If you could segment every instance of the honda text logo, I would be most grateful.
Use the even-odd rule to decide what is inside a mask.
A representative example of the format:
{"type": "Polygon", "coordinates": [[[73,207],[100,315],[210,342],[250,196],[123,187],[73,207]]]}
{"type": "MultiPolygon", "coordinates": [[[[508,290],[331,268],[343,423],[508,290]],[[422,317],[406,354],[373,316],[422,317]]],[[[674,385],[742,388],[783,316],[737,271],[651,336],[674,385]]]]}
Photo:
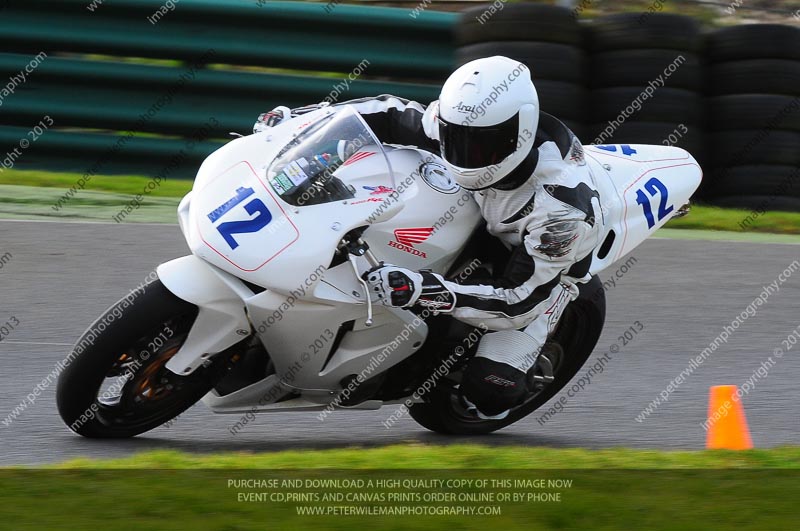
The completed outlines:
{"type": "Polygon", "coordinates": [[[415,248],[414,246],[427,240],[435,230],[432,226],[427,228],[418,228],[396,229],[394,232],[395,240],[389,241],[388,245],[395,248],[422,258],[427,258],[426,253],[415,248]]]}

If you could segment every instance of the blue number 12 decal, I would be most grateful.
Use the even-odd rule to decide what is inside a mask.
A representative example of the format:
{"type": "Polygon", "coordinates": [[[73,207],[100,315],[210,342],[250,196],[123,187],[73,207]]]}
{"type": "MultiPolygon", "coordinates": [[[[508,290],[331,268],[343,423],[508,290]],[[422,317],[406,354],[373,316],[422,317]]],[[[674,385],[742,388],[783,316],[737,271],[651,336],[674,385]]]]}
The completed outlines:
{"type": "Polygon", "coordinates": [[[231,248],[236,249],[240,244],[233,238],[233,234],[251,233],[259,231],[267,225],[272,219],[272,215],[264,204],[260,199],[254,199],[248,203],[244,207],[248,214],[258,214],[255,218],[249,220],[226,222],[220,224],[217,229],[231,248]]]}
{"type": "MultiPolygon", "coordinates": [[[[669,213],[673,211],[673,205],[667,207],[668,195],[668,191],[665,185],[657,178],[652,178],[645,183],[644,188],[653,198],[660,194],[661,198],[658,211],[658,221],[663,220],[669,213]]],[[[645,217],[648,224],[648,229],[653,228],[656,223],[651,206],[650,199],[641,188],[636,193],[637,203],[643,207],[645,217]]]]}
{"type": "MultiPolygon", "coordinates": [[[[623,155],[631,156],[639,152],[629,145],[620,145],[621,151],[623,155]]],[[[610,146],[602,145],[595,145],[596,148],[611,152],[616,152],[617,148],[616,145],[608,145],[610,146]]]]}

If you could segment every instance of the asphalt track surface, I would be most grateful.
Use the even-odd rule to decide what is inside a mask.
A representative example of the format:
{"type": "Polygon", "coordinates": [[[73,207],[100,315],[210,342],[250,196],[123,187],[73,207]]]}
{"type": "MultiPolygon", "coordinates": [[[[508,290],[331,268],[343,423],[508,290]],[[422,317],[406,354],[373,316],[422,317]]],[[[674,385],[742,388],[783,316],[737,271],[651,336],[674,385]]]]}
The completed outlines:
{"type": "MultiPolygon", "coordinates": [[[[713,384],[743,384],[771,356],[775,363],[743,399],[755,446],[800,445],[798,410],[800,398],[800,344],[776,359],[773,352],[800,323],[800,271],[796,272],[702,364],[645,420],[637,423],[636,416],[732,321],[793,261],[800,258],[799,245],[651,239],[631,254],[637,259],[607,292],[608,312],[605,331],[594,354],[594,359],[614,344],[621,345],[598,375],[542,426],[537,420],[543,410],[496,434],[470,439],[441,436],[424,430],[407,416],[388,430],[381,423],[395,410],[394,406],[377,411],[340,411],[320,422],[315,413],[277,413],[260,415],[235,436],[228,431],[240,416],[212,414],[203,404],[196,405],[169,427],[161,427],[131,440],[91,441],[72,434],[57,415],[54,384],[7,426],[0,423],[0,464],[39,464],[79,457],[124,457],[136,452],[155,449],[176,449],[194,452],[254,451],[363,445],[376,446],[413,441],[435,444],[470,441],[498,445],[605,448],[614,447],[697,449],[704,447],[708,389],[713,384]],[[619,338],[637,319],[645,328],[628,345],[622,346],[619,338]]],[[[0,421],[14,409],[66,354],[85,328],[106,308],[141,282],[158,263],[186,254],[186,247],[176,225],[129,225],[0,221],[0,254],[10,253],[14,256],[0,268],[0,326],[14,316],[20,323],[0,344],[0,421]]],[[[616,265],[603,278],[615,275],[616,265]]]]}

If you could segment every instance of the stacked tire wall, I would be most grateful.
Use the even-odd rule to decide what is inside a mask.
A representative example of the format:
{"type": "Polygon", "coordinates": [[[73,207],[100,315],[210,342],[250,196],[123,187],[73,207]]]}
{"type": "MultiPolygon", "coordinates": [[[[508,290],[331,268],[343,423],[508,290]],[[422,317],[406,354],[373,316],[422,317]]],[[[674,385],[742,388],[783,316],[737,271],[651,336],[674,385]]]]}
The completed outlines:
{"type": "Polygon", "coordinates": [[[703,185],[694,199],[712,204],[752,209],[800,211],[800,27],[758,24],[705,31],[695,19],[675,14],[631,13],[610,15],[591,20],[578,19],[577,12],[547,4],[505,4],[503,10],[492,10],[489,4],[465,10],[456,31],[458,65],[483,56],[504,55],[527,64],[539,93],[542,110],[563,120],[586,144],[635,143],[673,145],[686,149],[699,161],[705,172],[703,185]]]}
{"type": "Polygon", "coordinates": [[[676,145],[688,150],[701,162],[705,155],[704,137],[706,119],[703,101],[703,77],[701,62],[702,37],[699,24],[690,18],[672,15],[661,15],[644,18],[638,13],[626,13],[604,17],[587,26],[588,48],[591,52],[589,118],[591,122],[589,140],[593,143],[676,145]]]}
{"type": "Polygon", "coordinates": [[[528,66],[535,81],[542,108],[562,120],[581,138],[585,135],[587,94],[586,77],[587,73],[582,28],[570,10],[553,6],[538,4],[512,4],[486,18],[487,6],[479,6],[466,11],[456,31],[457,48],[456,59],[459,66],[478,58],[496,55],[503,55],[519,61],[528,66]]]}
{"type": "Polygon", "coordinates": [[[703,198],[714,204],[758,210],[800,210],[800,93],[800,29],[788,26],[765,24],[731,27],[711,33],[708,39],[709,99],[711,159],[702,191],[703,198]]]}

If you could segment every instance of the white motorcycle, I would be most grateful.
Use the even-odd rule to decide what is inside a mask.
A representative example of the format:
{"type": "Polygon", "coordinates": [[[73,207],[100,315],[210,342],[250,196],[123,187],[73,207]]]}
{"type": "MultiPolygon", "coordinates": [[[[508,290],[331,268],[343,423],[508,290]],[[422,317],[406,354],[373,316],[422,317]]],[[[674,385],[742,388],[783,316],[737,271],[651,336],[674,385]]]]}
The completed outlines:
{"type": "MultiPolygon", "coordinates": [[[[193,189],[178,206],[180,226],[193,254],[162,264],[156,270],[158,279],[112,306],[85,332],[70,355],[58,382],[57,403],[62,420],[75,432],[88,437],[131,437],[166,423],[201,399],[215,413],[326,410],[341,408],[374,410],[389,404],[403,405],[423,427],[446,434],[484,434],[514,423],[543,405],[577,373],[594,349],[605,320],[605,296],[598,277],[582,286],[580,297],[569,304],[550,339],[563,349],[546,349],[529,373],[529,395],[503,420],[482,420],[463,407],[458,390],[461,374],[485,330],[476,329],[442,314],[373,306],[361,274],[383,261],[416,270],[426,268],[460,281],[500,266],[508,251],[485,236],[480,213],[469,192],[456,185],[437,156],[410,147],[382,145],[357,113],[347,106],[320,108],[286,121],[265,132],[237,138],[209,156],[199,170],[193,189]]],[[[600,193],[605,237],[592,260],[591,273],[596,274],[636,247],[682,208],[700,183],[702,171],[692,156],[680,148],[644,145],[585,147],[586,167],[600,193]]]]}

